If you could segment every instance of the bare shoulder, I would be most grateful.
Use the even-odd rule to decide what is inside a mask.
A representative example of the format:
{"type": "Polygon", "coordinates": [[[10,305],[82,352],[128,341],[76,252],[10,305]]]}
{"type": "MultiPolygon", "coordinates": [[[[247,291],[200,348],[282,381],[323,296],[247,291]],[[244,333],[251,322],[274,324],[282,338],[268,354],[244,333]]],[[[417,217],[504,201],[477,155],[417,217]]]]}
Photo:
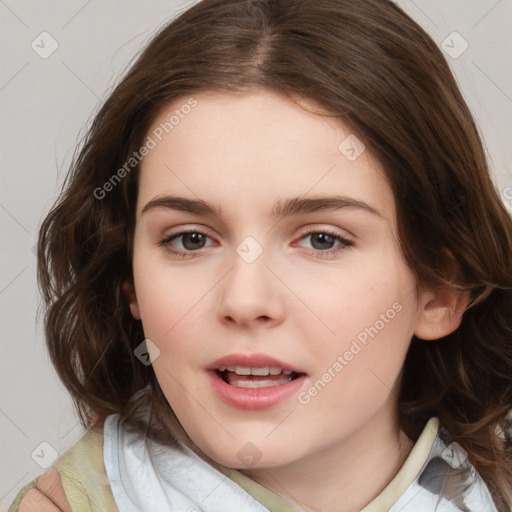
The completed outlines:
{"type": "Polygon", "coordinates": [[[35,487],[29,489],[20,501],[18,509],[19,512],[71,512],[71,507],[66,496],[59,473],[53,468],[44,473],[44,475],[37,479],[35,487]]]}
{"type": "Polygon", "coordinates": [[[72,509],[79,510],[96,510],[96,505],[100,505],[100,510],[111,511],[117,510],[103,461],[103,431],[89,429],[80,440],[59,456],[52,466],[45,474],[36,478],[22,488],[9,508],[7,512],[64,512],[72,509]]]}

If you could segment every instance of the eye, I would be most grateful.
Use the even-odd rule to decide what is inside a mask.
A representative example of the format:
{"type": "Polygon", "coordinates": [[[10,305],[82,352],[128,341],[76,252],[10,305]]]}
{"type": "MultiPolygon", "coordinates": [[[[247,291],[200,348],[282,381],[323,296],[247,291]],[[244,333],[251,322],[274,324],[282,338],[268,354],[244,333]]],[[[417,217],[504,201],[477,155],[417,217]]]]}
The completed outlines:
{"type": "MultiPolygon", "coordinates": [[[[207,234],[196,229],[190,229],[192,230],[182,231],[163,238],[159,243],[167,253],[180,257],[195,257],[203,254],[199,251],[207,246],[206,243],[207,239],[212,239],[207,234]],[[175,242],[181,239],[181,248],[176,248],[175,242]]],[[[304,240],[310,238],[313,249],[311,255],[322,258],[329,257],[353,245],[353,242],[334,232],[327,230],[320,230],[316,231],[310,231],[303,235],[300,240],[304,240]],[[337,243],[339,244],[337,248],[331,248],[337,243]]]]}
{"type": "Polygon", "coordinates": [[[314,250],[311,254],[317,257],[329,257],[353,245],[353,242],[334,232],[327,230],[310,231],[301,237],[301,240],[305,240],[309,237],[311,240],[311,244],[314,250]],[[339,245],[336,249],[331,249],[338,241],[339,245]]]}
{"type": "Polygon", "coordinates": [[[205,241],[211,237],[196,229],[193,230],[183,231],[166,237],[160,241],[160,245],[169,253],[177,256],[184,257],[190,256],[194,257],[195,255],[191,254],[205,247],[205,241]],[[181,242],[182,249],[178,250],[175,249],[171,243],[178,239],[182,239],[181,242]]]}

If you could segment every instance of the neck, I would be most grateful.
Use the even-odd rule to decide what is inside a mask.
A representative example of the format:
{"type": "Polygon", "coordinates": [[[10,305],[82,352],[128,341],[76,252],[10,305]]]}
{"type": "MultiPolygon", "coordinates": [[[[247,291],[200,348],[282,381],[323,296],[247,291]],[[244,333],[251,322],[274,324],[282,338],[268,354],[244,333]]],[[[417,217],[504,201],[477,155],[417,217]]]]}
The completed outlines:
{"type": "Polygon", "coordinates": [[[246,470],[241,472],[282,497],[300,510],[307,512],[321,512],[333,510],[340,512],[358,512],[375,498],[390,482],[403,464],[412,448],[413,443],[399,428],[395,413],[384,407],[362,426],[336,445],[284,466],[246,470]]]}

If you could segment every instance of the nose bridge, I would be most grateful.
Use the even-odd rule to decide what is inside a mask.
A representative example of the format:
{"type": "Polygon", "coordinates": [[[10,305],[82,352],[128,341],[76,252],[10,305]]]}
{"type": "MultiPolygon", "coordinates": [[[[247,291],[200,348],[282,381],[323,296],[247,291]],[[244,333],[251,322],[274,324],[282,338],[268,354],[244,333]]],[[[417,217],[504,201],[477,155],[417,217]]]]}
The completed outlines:
{"type": "Polygon", "coordinates": [[[270,273],[267,267],[268,259],[268,253],[260,243],[252,236],[247,236],[235,249],[235,253],[232,260],[232,269],[229,276],[227,285],[230,290],[243,297],[238,297],[239,300],[244,297],[249,299],[251,295],[259,294],[266,287],[267,275],[265,275],[270,273]]]}
{"type": "Polygon", "coordinates": [[[225,318],[229,317],[236,322],[247,323],[260,317],[277,318],[281,316],[282,310],[277,280],[268,267],[270,251],[266,250],[254,237],[248,236],[236,247],[231,269],[222,286],[222,296],[220,302],[220,315],[225,318]]]}

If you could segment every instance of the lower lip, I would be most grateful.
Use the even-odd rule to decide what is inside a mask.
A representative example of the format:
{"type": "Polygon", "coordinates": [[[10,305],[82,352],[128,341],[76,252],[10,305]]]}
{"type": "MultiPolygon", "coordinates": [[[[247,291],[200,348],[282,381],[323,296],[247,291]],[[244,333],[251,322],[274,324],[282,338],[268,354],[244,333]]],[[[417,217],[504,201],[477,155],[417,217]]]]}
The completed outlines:
{"type": "Polygon", "coordinates": [[[220,377],[216,371],[209,371],[213,389],[220,398],[229,405],[240,409],[253,410],[260,410],[269,408],[282,402],[294,394],[297,393],[304,383],[306,376],[302,375],[291,381],[284,384],[259,388],[243,388],[228,384],[220,377]]]}

